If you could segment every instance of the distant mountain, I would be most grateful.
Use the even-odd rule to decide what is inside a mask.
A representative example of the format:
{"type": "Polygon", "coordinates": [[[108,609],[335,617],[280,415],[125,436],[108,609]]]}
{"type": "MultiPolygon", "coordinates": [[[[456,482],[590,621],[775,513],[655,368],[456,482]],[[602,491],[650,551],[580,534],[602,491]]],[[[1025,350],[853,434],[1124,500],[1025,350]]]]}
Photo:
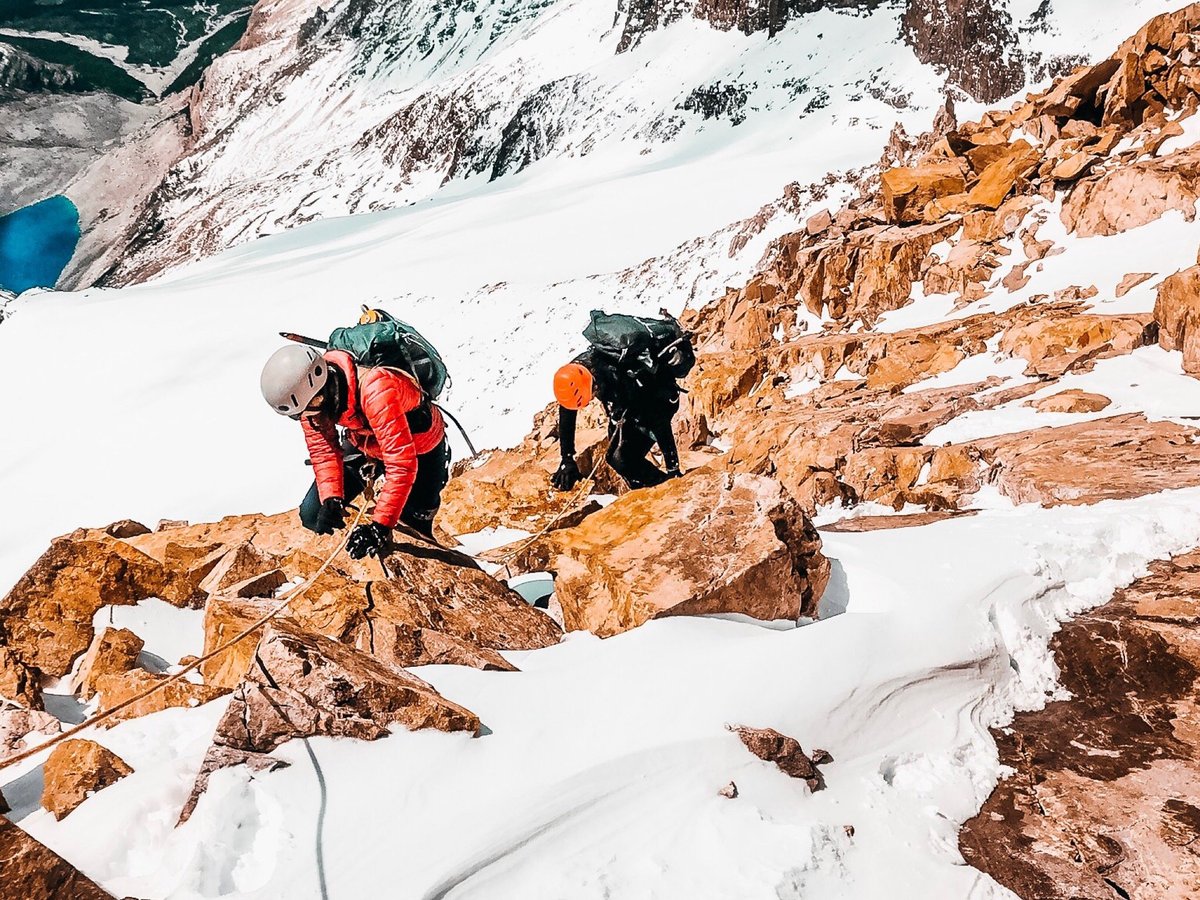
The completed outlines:
{"type": "Polygon", "coordinates": [[[115,140],[148,121],[156,113],[139,105],[194,85],[212,59],[232,46],[245,30],[251,4],[245,0],[197,0],[149,5],[141,0],[7,0],[0,8],[0,214],[58,191],[115,140]]]}

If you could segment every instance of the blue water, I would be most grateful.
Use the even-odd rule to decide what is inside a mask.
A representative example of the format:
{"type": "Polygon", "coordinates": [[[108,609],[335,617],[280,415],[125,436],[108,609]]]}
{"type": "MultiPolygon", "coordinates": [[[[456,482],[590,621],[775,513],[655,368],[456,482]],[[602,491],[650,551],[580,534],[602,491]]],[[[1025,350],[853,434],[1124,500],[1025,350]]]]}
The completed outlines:
{"type": "Polygon", "coordinates": [[[35,287],[53,287],[75,251],[80,235],[78,210],[66,196],[56,196],[0,217],[0,288],[16,293],[35,287]]]}

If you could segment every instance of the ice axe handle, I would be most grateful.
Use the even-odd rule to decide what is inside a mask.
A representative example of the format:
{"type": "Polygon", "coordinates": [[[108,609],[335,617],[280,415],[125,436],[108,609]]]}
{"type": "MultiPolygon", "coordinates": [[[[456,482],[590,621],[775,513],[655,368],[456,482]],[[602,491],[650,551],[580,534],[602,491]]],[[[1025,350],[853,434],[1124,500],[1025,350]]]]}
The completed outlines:
{"type": "Polygon", "coordinates": [[[328,348],[328,343],[325,341],[289,332],[279,332],[280,336],[288,340],[318,348],[323,350],[328,348]]]}

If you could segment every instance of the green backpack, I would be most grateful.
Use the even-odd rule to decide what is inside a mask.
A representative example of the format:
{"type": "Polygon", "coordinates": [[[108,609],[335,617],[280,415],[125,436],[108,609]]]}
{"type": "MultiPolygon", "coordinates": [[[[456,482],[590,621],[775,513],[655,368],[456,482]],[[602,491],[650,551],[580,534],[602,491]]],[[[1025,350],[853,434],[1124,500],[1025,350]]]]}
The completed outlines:
{"type": "Polygon", "coordinates": [[[359,365],[395,368],[408,372],[416,378],[424,392],[432,399],[438,399],[449,380],[447,369],[437,350],[415,328],[383,311],[365,307],[358,325],[334,329],[327,343],[328,349],[347,352],[359,365]]]}

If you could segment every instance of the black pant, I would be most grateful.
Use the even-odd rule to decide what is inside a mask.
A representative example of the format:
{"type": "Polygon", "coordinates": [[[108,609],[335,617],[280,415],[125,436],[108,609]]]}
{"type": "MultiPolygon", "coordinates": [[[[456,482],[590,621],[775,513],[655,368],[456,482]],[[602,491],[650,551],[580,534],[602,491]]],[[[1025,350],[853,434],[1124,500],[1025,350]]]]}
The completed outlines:
{"type": "MultiPolygon", "coordinates": [[[[424,535],[432,537],[434,518],[441,504],[441,492],[448,482],[451,456],[448,440],[444,439],[429,452],[418,456],[417,473],[411,491],[400,518],[401,522],[424,535]]],[[[350,500],[363,492],[366,483],[360,470],[365,466],[380,465],[359,452],[344,454],[344,498],[350,500]]],[[[302,524],[310,530],[314,530],[321,504],[315,480],[300,505],[299,513],[302,524]]]]}
{"type": "Polygon", "coordinates": [[[628,420],[619,426],[609,421],[609,444],[606,453],[606,461],[628,484],[631,489],[656,486],[667,480],[667,475],[650,461],[647,457],[656,442],[648,430],[628,420]]]}

